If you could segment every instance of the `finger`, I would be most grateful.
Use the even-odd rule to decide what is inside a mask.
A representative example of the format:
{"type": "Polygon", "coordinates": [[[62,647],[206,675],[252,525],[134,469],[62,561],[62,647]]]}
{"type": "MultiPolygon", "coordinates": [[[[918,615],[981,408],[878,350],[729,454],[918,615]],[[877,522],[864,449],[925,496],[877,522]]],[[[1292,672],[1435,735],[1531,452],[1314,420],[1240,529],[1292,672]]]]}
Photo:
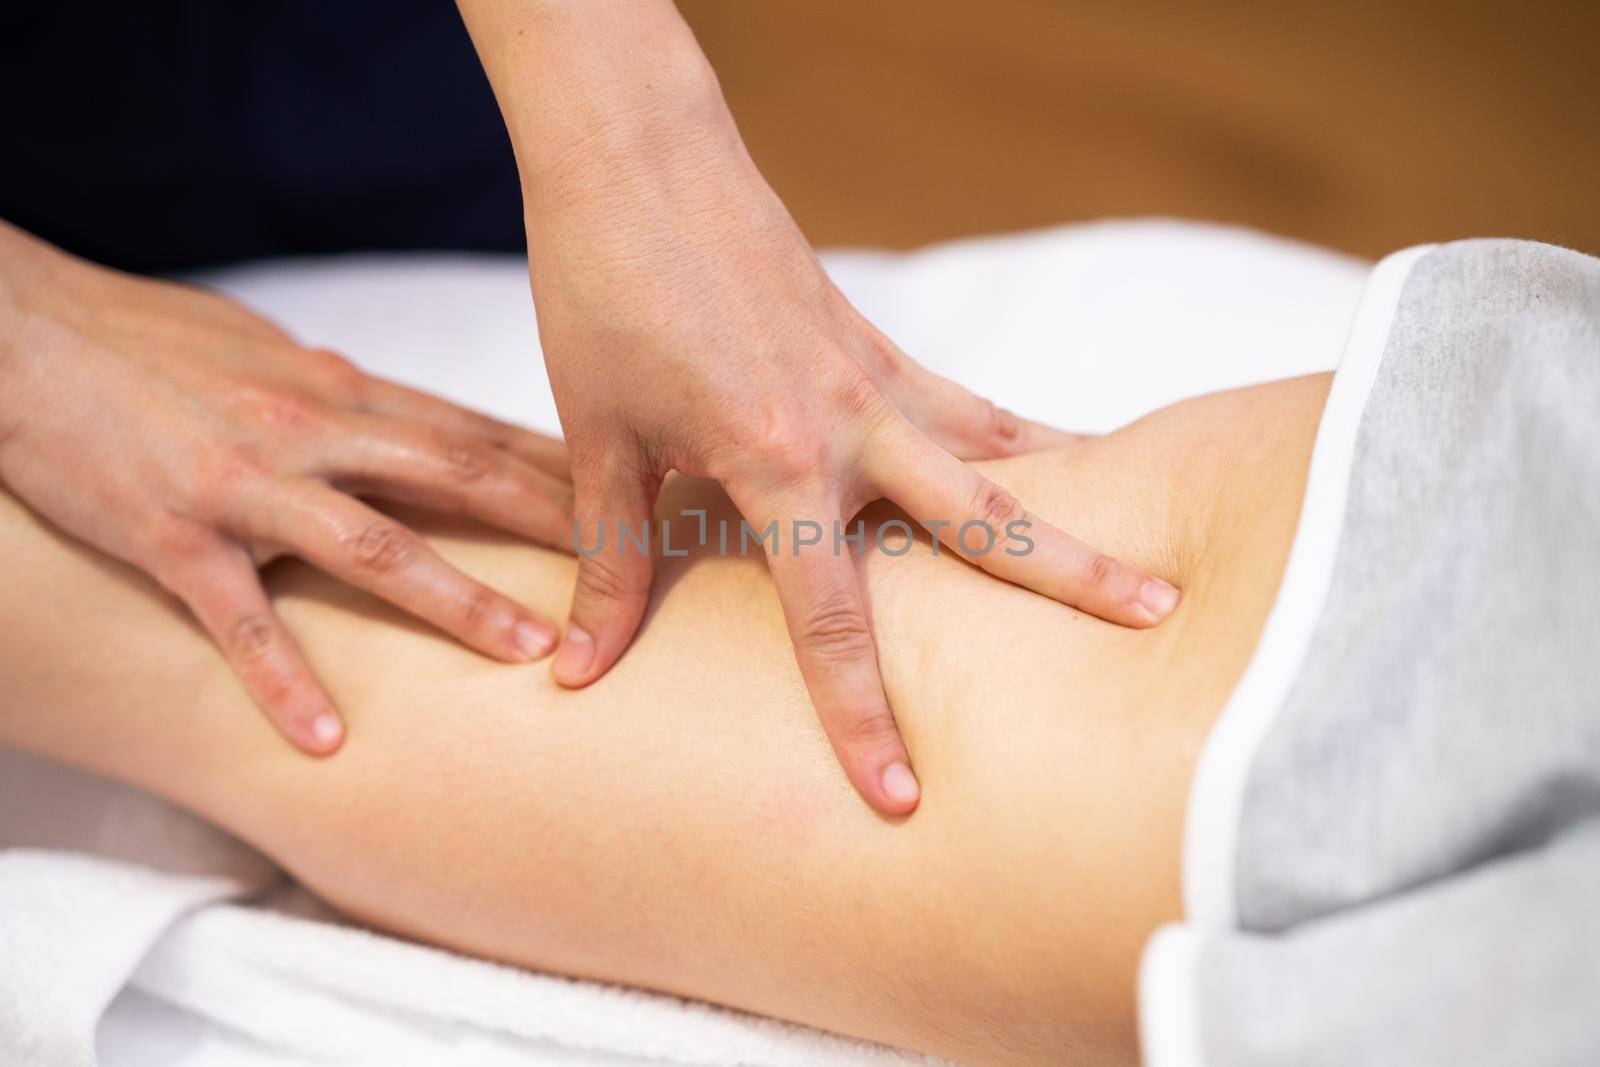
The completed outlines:
{"type": "Polygon", "coordinates": [[[1135,627],[1155,626],[1175,609],[1180,595],[1173,586],[1096,550],[1026,511],[1014,496],[938,446],[907,422],[882,431],[867,448],[864,471],[881,493],[905,509],[943,542],[986,572],[1112,622],[1135,627]]]}
{"type": "Polygon", "coordinates": [[[478,437],[516,456],[540,471],[559,479],[571,482],[571,470],[564,442],[468,409],[428,393],[389,380],[368,376],[362,386],[362,408],[371,413],[419,420],[458,434],[478,437]]]}
{"type": "Polygon", "coordinates": [[[570,484],[478,438],[443,430],[429,424],[365,415],[340,416],[347,431],[332,443],[322,472],[348,491],[427,507],[445,513],[466,515],[488,525],[514,532],[546,545],[570,551],[574,492],[570,484]]]}
{"type": "Polygon", "coordinates": [[[510,662],[524,662],[542,657],[555,646],[554,628],[517,603],[469,577],[445,561],[414,531],[341,492],[313,479],[283,483],[255,504],[238,534],[280,546],[335,577],[375,595],[446,632],[480,652],[510,662]]]}
{"type": "Polygon", "coordinates": [[[951,381],[908,362],[910,368],[890,381],[885,391],[906,418],[952,455],[964,460],[1002,457],[1079,443],[1089,436],[1060,430],[1032,420],[1024,419],[951,381]]]}
{"type": "Polygon", "coordinates": [[[338,713],[314,677],[296,643],[276,615],[262,587],[258,573],[242,550],[219,548],[193,563],[174,581],[168,583],[211,636],[260,709],[290,743],[311,755],[327,755],[339,748],[345,732],[338,713]]]}
{"type": "MultiPolygon", "coordinates": [[[[853,560],[849,552],[835,553],[827,541],[813,546],[780,545],[768,562],[807,689],[837,758],[852,784],[872,808],[887,815],[908,815],[918,804],[921,792],[886,695],[853,560]]],[[[836,520],[842,511],[837,505],[808,509],[824,526],[836,520]]],[[[804,518],[803,509],[791,513],[804,518]]]]}
{"type": "Polygon", "coordinates": [[[551,669],[558,684],[580,688],[603,676],[617,661],[635,636],[647,604],[652,578],[649,519],[661,478],[644,472],[643,463],[612,461],[612,467],[590,483],[579,477],[572,534],[579,557],[575,591],[567,626],[551,669]]]}

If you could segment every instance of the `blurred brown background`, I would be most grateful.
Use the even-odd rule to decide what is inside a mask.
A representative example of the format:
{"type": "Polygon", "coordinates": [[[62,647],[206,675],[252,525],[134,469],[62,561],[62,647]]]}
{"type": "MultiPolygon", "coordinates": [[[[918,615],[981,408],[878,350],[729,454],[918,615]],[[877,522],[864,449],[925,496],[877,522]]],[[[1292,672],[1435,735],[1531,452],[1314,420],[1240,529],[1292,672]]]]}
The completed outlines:
{"type": "Polygon", "coordinates": [[[1534,3],[1350,2],[1117,3],[1092,0],[683,0],[679,4],[711,59],[753,155],[815,244],[910,246],[959,235],[1113,216],[1165,215],[1241,223],[1370,256],[1419,241],[1490,235],[1538,238],[1600,254],[1600,0],[1534,3]]]}

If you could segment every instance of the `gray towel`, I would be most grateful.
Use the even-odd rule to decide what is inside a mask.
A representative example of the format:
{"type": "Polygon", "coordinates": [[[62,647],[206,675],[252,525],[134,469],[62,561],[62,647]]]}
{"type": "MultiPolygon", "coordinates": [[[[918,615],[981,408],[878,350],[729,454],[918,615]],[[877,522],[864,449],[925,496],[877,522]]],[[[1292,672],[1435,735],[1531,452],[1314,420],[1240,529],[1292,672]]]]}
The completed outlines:
{"type": "Polygon", "coordinates": [[[1163,1020],[1145,1020],[1150,1064],[1400,1066],[1600,1065],[1600,261],[1558,248],[1513,241],[1469,241],[1439,247],[1417,260],[1406,277],[1357,433],[1338,554],[1305,660],[1248,765],[1231,858],[1234,915],[1229,928],[1192,930],[1179,982],[1146,983],[1142,1011],[1182,1017],[1186,1041],[1150,1040],[1163,1020]]]}

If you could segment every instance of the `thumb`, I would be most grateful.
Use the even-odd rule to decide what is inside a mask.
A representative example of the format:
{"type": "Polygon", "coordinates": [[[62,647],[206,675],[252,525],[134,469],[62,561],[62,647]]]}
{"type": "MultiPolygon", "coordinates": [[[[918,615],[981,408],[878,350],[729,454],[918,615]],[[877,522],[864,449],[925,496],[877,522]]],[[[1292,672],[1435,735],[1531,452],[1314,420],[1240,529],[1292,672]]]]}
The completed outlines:
{"type": "Polygon", "coordinates": [[[575,483],[574,547],[579,557],[576,587],[566,629],[551,668],[557,683],[578,688],[594,682],[614,665],[634,637],[645,609],[652,580],[650,515],[661,477],[643,473],[641,464],[613,463],[608,471],[593,479],[578,478],[575,483]]]}

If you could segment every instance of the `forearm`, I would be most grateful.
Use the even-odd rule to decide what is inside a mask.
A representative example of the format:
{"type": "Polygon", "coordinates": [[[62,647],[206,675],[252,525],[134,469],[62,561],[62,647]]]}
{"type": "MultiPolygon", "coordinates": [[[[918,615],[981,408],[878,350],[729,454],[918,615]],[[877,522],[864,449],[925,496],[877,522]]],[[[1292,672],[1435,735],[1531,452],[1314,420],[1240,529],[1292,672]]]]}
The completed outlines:
{"type": "MultiPolygon", "coordinates": [[[[710,239],[734,272],[749,277],[743,261],[779,242],[805,270],[789,288],[824,295],[814,255],[746,152],[710,65],[672,4],[663,0],[581,3],[460,0],[460,7],[496,94],[514,146],[522,182],[530,267],[542,331],[560,322],[610,321],[635,327],[683,296],[661,285],[666,265],[699,264],[691,274],[703,292],[719,292],[719,275],[704,259],[704,243],[710,239]]],[[[563,339],[545,336],[547,354],[563,339]]]]}
{"type": "Polygon", "coordinates": [[[39,295],[60,288],[57,276],[63,270],[81,264],[80,274],[92,277],[93,268],[0,218],[0,487],[6,486],[6,450],[30,408],[39,404],[39,389],[62,377],[58,358],[62,345],[61,330],[50,315],[41,315],[39,295]]]}
{"type": "Polygon", "coordinates": [[[11,418],[17,414],[18,380],[26,352],[34,346],[26,336],[32,301],[29,294],[30,288],[63,257],[61,253],[5,220],[0,218],[0,446],[4,443],[11,418]]]}
{"type": "Polygon", "coordinates": [[[516,152],[526,194],[536,211],[540,202],[585,179],[667,165],[685,151],[716,139],[720,149],[738,143],[714,74],[689,29],[669,0],[598,0],[594,2],[494,0],[458,0],[461,11],[497,97],[516,152]]]}

